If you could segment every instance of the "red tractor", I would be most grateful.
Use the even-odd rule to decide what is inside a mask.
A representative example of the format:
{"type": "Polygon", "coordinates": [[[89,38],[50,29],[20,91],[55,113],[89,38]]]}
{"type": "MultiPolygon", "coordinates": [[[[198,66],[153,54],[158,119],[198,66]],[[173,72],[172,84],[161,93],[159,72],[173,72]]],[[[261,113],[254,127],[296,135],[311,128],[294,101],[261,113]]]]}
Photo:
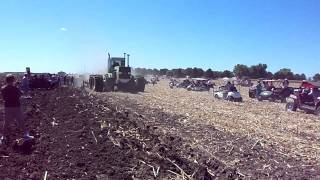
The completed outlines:
{"type": "Polygon", "coordinates": [[[320,82],[313,82],[303,81],[299,89],[295,89],[293,94],[290,95],[287,99],[286,110],[289,111],[295,111],[298,109],[316,114],[318,116],[320,116],[320,82]]]}

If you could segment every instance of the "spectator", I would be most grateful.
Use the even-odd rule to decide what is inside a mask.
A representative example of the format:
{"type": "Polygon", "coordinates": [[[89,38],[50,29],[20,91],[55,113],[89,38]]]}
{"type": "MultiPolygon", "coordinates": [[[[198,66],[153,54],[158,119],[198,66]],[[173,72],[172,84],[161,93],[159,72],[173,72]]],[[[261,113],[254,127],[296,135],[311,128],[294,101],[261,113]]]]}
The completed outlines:
{"type": "Polygon", "coordinates": [[[232,85],[230,81],[229,80],[225,86],[228,91],[229,91],[229,90],[232,85]]]}
{"type": "Polygon", "coordinates": [[[229,87],[228,91],[231,92],[237,92],[237,89],[234,84],[231,84],[229,87]]]}
{"type": "Polygon", "coordinates": [[[71,76],[70,80],[71,82],[71,86],[74,86],[74,76],[71,76]]]}
{"type": "Polygon", "coordinates": [[[269,82],[271,83],[269,84],[267,89],[268,91],[272,91],[275,87],[273,84],[273,82],[269,82]]]}
{"type": "Polygon", "coordinates": [[[24,134],[23,139],[28,140],[32,139],[35,137],[29,135],[28,131],[26,129],[24,121],[20,103],[20,98],[22,94],[22,92],[15,86],[15,82],[16,80],[14,76],[10,74],[9,73],[6,77],[6,85],[1,88],[1,92],[4,102],[4,108],[5,114],[4,123],[2,129],[2,136],[0,139],[0,144],[7,141],[6,140],[6,139],[8,135],[8,129],[10,122],[11,124],[13,120],[16,120],[19,127],[23,132],[24,134]]]}
{"type": "Polygon", "coordinates": [[[64,76],[63,81],[64,81],[64,85],[67,85],[67,76],[64,76]]]}
{"type": "Polygon", "coordinates": [[[285,79],[283,82],[283,88],[287,88],[289,86],[289,82],[288,79],[285,79]]]}
{"type": "Polygon", "coordinates": [[[24,74],[24,76],[22,80],[22,84],[21,88],[24,93],[28,93],[28,92],[30,89],[30,83],[28,74],[24,74]]]}
{"type": "Polygon", "coordinates": [[[260,95],[262,91],[262,88],[261,81],[258,81],[258,83],[256,87],[256,97],[258,98],[260,95]]]}

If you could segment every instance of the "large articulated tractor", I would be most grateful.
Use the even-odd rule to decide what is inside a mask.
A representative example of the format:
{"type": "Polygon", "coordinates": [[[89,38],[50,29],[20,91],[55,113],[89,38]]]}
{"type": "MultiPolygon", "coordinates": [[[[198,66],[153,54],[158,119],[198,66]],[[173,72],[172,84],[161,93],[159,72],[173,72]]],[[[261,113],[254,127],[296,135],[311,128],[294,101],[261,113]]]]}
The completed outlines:
{"type": "Polygon", "coordinates": [[[99,92],[108,91],[106,92],[115,91],[134,92],[143,92],[145,88],[146,81],[144,77],[134,77],[131,72],[131,68],[129,65],[129,54],[127,54],[127,58],[126,58],[126,54],[124,52],[124,57],[111,57],[109,53],[108,54],[108,70],[107,74],[103,75],[90,75],[89,82],[90,89],[92,89],[95,91],[99,92]],[[127,59],[127,64],[126,66],[125,62],[127,59]]]}

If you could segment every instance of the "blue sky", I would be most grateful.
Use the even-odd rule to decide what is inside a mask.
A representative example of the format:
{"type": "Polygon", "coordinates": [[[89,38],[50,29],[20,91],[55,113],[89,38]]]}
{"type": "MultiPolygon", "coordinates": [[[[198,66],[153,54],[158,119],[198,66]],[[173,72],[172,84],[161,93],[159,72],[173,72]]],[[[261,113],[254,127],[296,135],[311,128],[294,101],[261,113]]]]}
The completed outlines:
{"type": "Polygon", "coordinates": [[[295,73],[305,73],[309,76],[319,72],[320,64],[320,0],[314,0],[31,0],[3,0],[0,4],[0,71],[23,71],[26,66],[30,66],[32,71],[41,72],[56,72],[62,70],[69,72],[91,72],[103,69],[106,65],[106,49],[114,56],[122,56],[124,52],[130,53],[131,65],[135,67],[157,68],[200,67],[205,69],[210,68],[216,70],[233,69],[234,65],[239,63],[249,65],[260,63],[268,64],[268,70],[274,72],[283,67],[291,68],[295,73]]]}

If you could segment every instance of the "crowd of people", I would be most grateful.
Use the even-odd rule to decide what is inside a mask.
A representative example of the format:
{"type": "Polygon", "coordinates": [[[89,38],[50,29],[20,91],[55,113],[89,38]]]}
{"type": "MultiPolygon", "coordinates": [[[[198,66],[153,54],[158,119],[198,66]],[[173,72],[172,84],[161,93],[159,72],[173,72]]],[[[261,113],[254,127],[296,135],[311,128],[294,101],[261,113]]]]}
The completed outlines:
{"type": "Polygon", "coordinates": [[[30,135],[28,130],[26,128],[20,100],[23,98],[31,98],[29,91],[36,89],[50,89],[62,86],[75,86],[75,80],[73,76],[67,76],[69,75],[61,76],[53,74],[36,74],[32,75],[26,72],[22,78],[21,82],[18,81],[17,77],[11,74],[6,75],[5,80],[5,85],[1,87],[1,94],[4,104],[4,121],[0,133],[0,145],[7,144],[9,143],[9,125],[15,121],[17,122],[19,128],[22,132],[24,136],[22,136],[25,141],[32,140],[34,137],[30,135]]]}

